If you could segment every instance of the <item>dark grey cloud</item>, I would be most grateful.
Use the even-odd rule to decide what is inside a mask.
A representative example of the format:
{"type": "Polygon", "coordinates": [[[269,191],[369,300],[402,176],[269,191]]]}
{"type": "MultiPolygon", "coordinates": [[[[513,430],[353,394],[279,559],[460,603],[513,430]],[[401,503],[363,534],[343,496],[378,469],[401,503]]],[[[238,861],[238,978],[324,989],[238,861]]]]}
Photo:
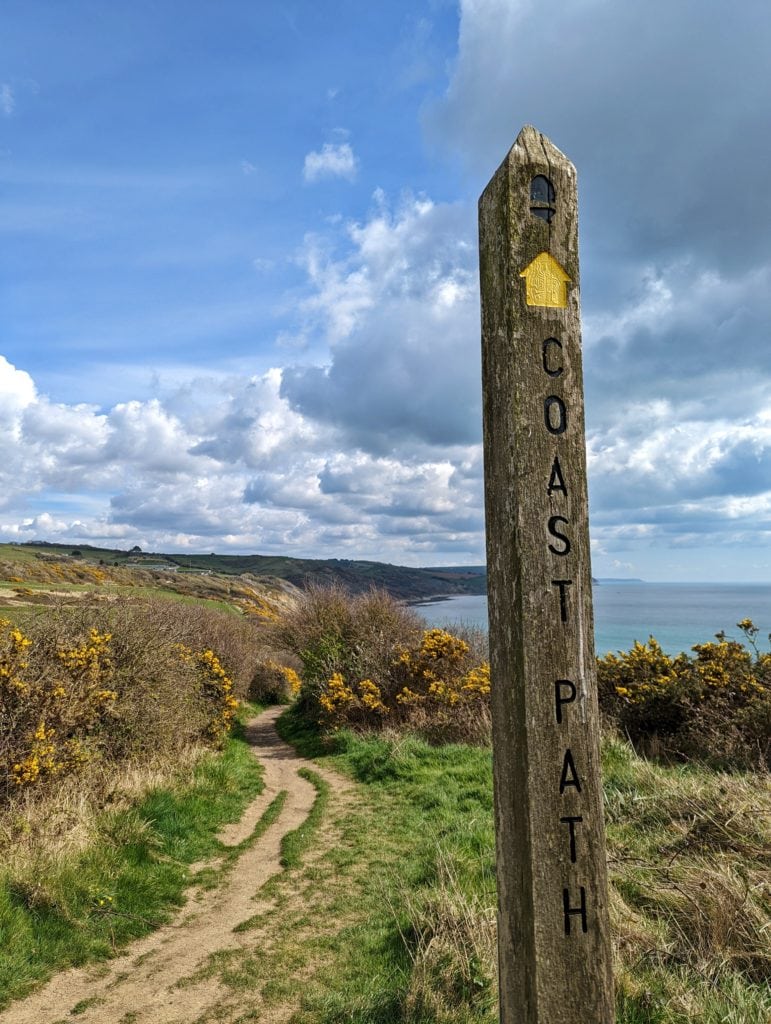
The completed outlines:
{"type": "Polygon", "coordinates": [[[618,262],[668,261],[695,253],[709,264],[731,274],[768,260],[771,193],[767,186],[771,154],[768,98],[771,82],[771,17],[766,0],[749,0],[733,11],[721,0],[653,0],[643,3],[569,1],[549,10],[522,0],[462,0],[459,52],[447,95],[425,111],[425,125],[435,143],[459,153],[482,187],[511,144],[520,125],[529,121],[542,130],[577,164],[580,179],[584,252],[592,255],[591,295],[603,293],[603,278],[623,292],[618,262]]]}
{"type": "Polygon", "coordinates": [[[478,344],[470,345],[469,317],[464,314],[461,322],[429,325],[420,306],[403,305],[392,309],[387,323],[374,316],[372,323],[354,332],[347,341],[336,348],[332,366],[291,368],[284,372],[282,395],[302,414],[343,429],[352,444],[383,455],[407,440],[421,440],[433,446],[472,444],[479,440],[481,425],[478,344]]]}

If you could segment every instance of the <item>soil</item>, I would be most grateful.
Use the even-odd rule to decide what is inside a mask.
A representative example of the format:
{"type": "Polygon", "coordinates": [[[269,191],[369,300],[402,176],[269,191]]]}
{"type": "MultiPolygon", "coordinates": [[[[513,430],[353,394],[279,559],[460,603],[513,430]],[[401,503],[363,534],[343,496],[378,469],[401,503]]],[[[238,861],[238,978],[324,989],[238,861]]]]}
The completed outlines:
{"type": "MultiPolygon", "coordinates": [[[[234,932],[238,925],[271,907],[260,894],[261,887],[280,870],[280,843],[284,834],[299,827],[308,815],[315,798],[315,788],[297,772],[310,764],[277,736],[274,722],[283,709],[273,707],[247,724],[247,737],[264,769],[265,791],[249,806],[238,824],[228,826],[219,836],[226,845],[236,845],[250,834],[269,804],[282,790],[288,793],[280,815],[255,844],[243,852],[223,883],[214,890],[192,892],[187,904],[174,921],[142,939],[110,961],[66,971],[52,978],[44,987],[0,1013],[1,1024],[61,1024],[75,1020],[88,1024],[191,1024],[195,1022],[248,1020],[274,1024],[288,1020],[295,1007],[261,1005],[250,998],[248,1017],[240,1016],[244,1008],[234,1004],[232,991],[226,991],[208,965],[212,955],[247,948],[255,942],[255,932],[234,932]]],[[[351,784],[314,764],[312,769],[331,785],[331,802],[345,803],[351,784]]]]}

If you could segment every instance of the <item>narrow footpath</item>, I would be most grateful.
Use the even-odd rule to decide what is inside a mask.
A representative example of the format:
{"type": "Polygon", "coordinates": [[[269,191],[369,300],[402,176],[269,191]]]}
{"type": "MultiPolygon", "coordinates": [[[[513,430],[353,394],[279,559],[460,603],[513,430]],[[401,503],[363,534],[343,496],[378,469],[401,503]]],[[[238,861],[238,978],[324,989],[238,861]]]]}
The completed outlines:
{"type": "MultiPolygon", "coordinates": [[[[240,924],[261,914],[269,921],[270,900],[259,893],[266,882],[282,871],[280,861],[282,836],[303,824],[315,799],[315,788],[297,773],[312,763],[301,757],[276,734],[275,721],[284,708],[271,708],[247,724],[247,738],[264,769],[265,791],[248,807],[239,823],[227,827],[220,837],[226,846],[235,846],[251,834],[268,806],[282,792],[287,793],[279,817],[238,859],[221,884],[209,891],[192,889],[187,903],[174,921],[135,943],[116,959],[62,972],[39,990],[0,1013],[1,1024],[142,1024],[191,1024],[195,1022],[245,1020],[277,1024],[290,1018],[292,1006],[266,1006],[252,1009],[247,1016],[229,1012],[226,1006],[232,995],[208,966],[214,956],[254,943],[256,933],[235,931],[240,924]]],[[[339,776],[314,764],[312,769],[330,784],[332,802],[340,802],[352,785],[339,776]]]]}

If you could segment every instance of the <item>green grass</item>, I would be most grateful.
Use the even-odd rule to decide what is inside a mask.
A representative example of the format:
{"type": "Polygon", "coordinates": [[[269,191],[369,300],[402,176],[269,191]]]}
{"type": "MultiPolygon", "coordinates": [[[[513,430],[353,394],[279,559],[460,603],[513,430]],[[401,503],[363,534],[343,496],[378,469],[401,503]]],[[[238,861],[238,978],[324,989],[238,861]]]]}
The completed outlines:
{"type": "MultiPolygon", "coordinates": [[[[340,1024],[344,1021],[390,1024],[492,1024],[496,1019],[494,968],[494,921],[495,889],[490,750],[457,745],[432,747],[414,738],[385,739],[343,733],[325,741],[291,710],[280,719],[280,732],[303,753],[337,769],[361,783],[360,798],[338,812],[332,802],[319,829],[328,833],[316,852],[312,845],[292,880],[273,885],[273,922],[281,921],[274,947],[243,953],[258,958],[263,1000],[279,1002],[293,998],[281,965],[289,960],[309,977],[291,1024],[340,1024]]],[[[617,1024],[766,1024],[771,1017],[770,902],[767,883],[771,855],[767,828],[771,799],[762,777],[720,774],[695,766],[661,766],[642,760],[623,741],[605,740],[603,756],[610,869],[614,887],[614,925],[617,941],[617,1024]]],[[[238,952],[229,955],[228,976],[246,984],[247,970],[238,971],[238,952]]],[[[251,920],[253,931],[268,921],[251,920]]]]}
{"type": "Polygon", "coordinates": [[[111,957],[120,947],[160,925],[183,903],[185,890],[190,881],[188,864],[224,852],[216,834],[223,824],[238,820],[247,804],[263,789],[262,772],[240,730],[229,740],[223,755],[210,755],[197,764],[188,783],[151,791],[133,808],[103,811],[96,822],[94,843],[78,856],[63,862],[30,865],[28,873],[11,877],[0,870],[0,1006],[20,996],[59,969],[111,957]]]}
{"type": "Polygon", "coordinates": [[[203,868],[197,872],[194,879],[196,885],[204,889],[211,889],[217,887],[221,882],[224,876],[234,867],[242,853],[251,847],[279,817],[287,798],[287,791],[282,790],[274,798],[263,813],[252,832],[249,836],[236,845],[227,847],[220,845],[219,849],[218,864],[203,868]]]}
{"type": "MultiPolygon", "coordinates": [[[[284,872],[262,887],[255,915],[238,926],[240,946],[213,955],[201,971],[223,983],[223,1010],[242,1020],[261,1019],[264,1007],[292,1006],[291,1024],[493,1024],[496,1018],[494,931],[495,880],[490,750],[462,745],[430,746],[415,738],[341,734],[324,739],[291,708],[279,721],[279,731],[305,755],[341,772],[357,784],[341,797],[314,771],[304,773],[318,791],[310,817],[281,844],[284,872]]],[[[723,775],[695,766],[664,767],[638,758],[626,743],[608,738],[602,748],[614,928],[617,939],[617,1024],[766,1024],[771,1017],[770,896],[769,792],[761,776],[723,775]]],[[[235,864],[244,843],[230,851],[217,847],[213,829],[197,834],[199,814],[205,816],[232,774],[213,763],[189,793],[154,793],[132,812],[106,816],[95,865],[85,858],[62,881],[60,890],[78,889],[83,935],[33,893],[1,890],[0,915],[4,949],[19,951],[17,961],[0,962],[5,980],[39,958],[38,941],[59,952],[58,964],[111,954],[110,930],[119,923],[117,912],[162,916],[181,898],[186,862],[219,855],[221,865],[198,878],[210,885],[235,864]],[[42,940],[28,936],[33,921],[42,940]]],[[[251,843],[281,811],[280,793],[245,844],[251,843]]],[[[150,922],[126,917],[123,937],[141,933],[150,922]]],[[[21,973],[18,991],[35,979],[21,973]]]]}
{"type": "Polygon", "coordinates": [[[225,985],[249,972],[236,970],[238,958],[258,957],[262,998],[270,1004],[293,998],[285,967],[289,958],[298,972],[312,971],[293,1021],[312,1024],[352,1021],[370,1024],[435,1021],[472,1022],[493,1020],[494,986],[491,972],[480,963],[462,963],[449,952],[440,963],[429,965],[444,1017],[422,995],[428,980],[415,978],[415,958],[428,936],[419,934],[449,876],[481,907],[495,900],[489,751],[459,745],[434,748],[408,737],[395,744],[346,734],[325,742],[291,710],[279,720],[279,732],[307,756],[314,756],[365,785],[339,810],[334,800],[320,807],[318,824],[313,821],[317,841],[306,842],[301,865],[287,878],[274,880],[269,891],[276,905],[262,917],[247,922],[255,932],[270,921],[271,949],[257,948],[230,955],[219,976],[225,985]]]}
{"type": "Polygon", "coordinates": [[[281,846],[281,864],[284,869],[291,869],[297,868],[301,865],[303,856],[312,844],[315,832],[322,820],[328,804],[330,788],[328,783],[315,772],[308,769],[301,769],[299,774],[313,785],[316,791],[316,796],[310,812],[301,826],[285,834],[282,839],[281,846]]]}

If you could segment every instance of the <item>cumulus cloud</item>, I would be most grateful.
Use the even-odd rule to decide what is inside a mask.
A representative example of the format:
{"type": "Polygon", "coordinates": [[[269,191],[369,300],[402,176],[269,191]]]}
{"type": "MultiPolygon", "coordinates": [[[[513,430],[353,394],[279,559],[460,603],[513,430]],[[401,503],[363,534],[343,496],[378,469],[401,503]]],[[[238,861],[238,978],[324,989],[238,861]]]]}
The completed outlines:
{"type": "Polygon", "coordinates": [[[358,449],[347,450],[337,430],[300,414],[282,395],[282,371],[277,368],[257,377],[192,378],[159,398],[118,403],[110,409],[55,403],[39,393],[30,375],[0,359],[0,414],[0,536],[8,540],[55,539],[181,550],[223,549],[317,555],[381,558],[416,563],[430,553],[439,562],[456,550],[479,560],[479,519],[473,514],[479,477],[459,478],[449,462],[408,452],[382,459],[358,449]]]}
{"type": "Polygon", "coordinates": [[[350,144],[345,142],[337,144],[325,143],[320,151],[312,151],[305,155],[303,171],[304,181],[311,183],[326,178],[340,177],[352,181],[356,177],[358,166],[358,161],[350,144]]]}
{"type": "Polygon", "coordinates": [[[771,279],[771,237],[767,232],[771,202],[765,183],[771,163],[771,138],[762,130],[771,69],[765,57],[771,38],[771,22],[763,0],[749,0],[743,22],[726,21],[721,5],[687,0],[675,6],[659,0],[643,6],[567,0],[555,21],[529,0],[461,0],[458,49],[445,94],[424,108],[424,125],[431,142],[461,159],[483,187],[525,122],[539,126],[578,167],[581,220],[586,399],[593,535],[607,571],[613,571],[613,549],[744,545],[750,528],[757,543],[768,544],[767,495],[771,489],[767,412],[771,402],[768,296],[771,279]]]}
{"type": "Polygon", "coordinates": [[[381,455],[404,443],[461,446],[478,443],[481,434],[478,303],[475,249],[471,241],[472,218],[465,207],[433,203],[425,198],[409,198],[396,210],[389,209],[382,195],[376,195],[376,208],[368,220],[346,226],[348,252],[335,259],[317,239],[308,239],[304,259],[313,290],[301,307],[306,319],[305,329],[320,332],[330,347],[331,359],[327,365],[288,366],[283,375],[282,394],[300,414],[339,429],[349,445],[381,455]]]}
{"type": "MultiPolygon", "coordinates": [[[[303,332],[326,340],[329,354],[326,361],[286,367],[280,393],[303,420],[321,425],[357,457],[328,459],[318,477],[320,487],[314,499],[321,508],[326,496],[336,497],[384,536],[403,539],[416,552],[424,540],[450,551],[457,538],[467,552],[471,536],[482,549],[479,332],[474,210],[412,197],[393,210],[379,193],[368,219],[343,226],[344,240],[308,238],[303,255],[311,289],[301,307],[303,332]],[[378,486],[369,491],[372,474],[378,486]]],[[[683,259],[641,265],[621,300],[597,304],[585,321],[585,368],[594,549],[607,572],[619,572],[619,552],[657,544],[669,549],[745,543],[747,529],[766,514],[764,496],[771,493],[771,440],[767,410],[771,405],[771,363],[761,339],[768,328],[761,300],[771,282],[764,265],[741,275],[683,259]]],[[[771,520],[759,539],[771,543],[771,520]]]]}
{"type": "MultiPolygon", "coordinates": [[[[770,67],[765,59],[770,23],[755,0],[732,22],[712,3],[627,5],[568,0],[556,22],[527,0],[462,0],[458,56],[445,97],[425,111],[426,130],[436,143],[460,151],[482,187],[524,121],[536,122],[576,161],[580,174],[586,404],[593,545],[600,573],[645,568],[639,553],[657,547],[679,552],[771,544],[771,353],[767,343],[771,267],[766,177],[771,143],[761,130],[770,67]],[[682,47],[693,23],[699,23],[699,47],[682,47]]],[[[250,550],[373,558],[411,563],[480,562],[483,550],[479,326],[475,208],[407,194],[395,205],[377,191],[367,216],[330,222],[325,234],[307,235],[298,258],[306,279],[286,303],[293,309],[276,336],[286,365],[253,377],[190,377],[149,401],[124,401],[109,408],[58,404],[40,394],[29,374],[0,359],[0,533],[7,537],[86,538],[161,548],[250,550]]],[[[355,176],[358,160],[345,140],[306,155],[305,181],[355,176]]]]}

